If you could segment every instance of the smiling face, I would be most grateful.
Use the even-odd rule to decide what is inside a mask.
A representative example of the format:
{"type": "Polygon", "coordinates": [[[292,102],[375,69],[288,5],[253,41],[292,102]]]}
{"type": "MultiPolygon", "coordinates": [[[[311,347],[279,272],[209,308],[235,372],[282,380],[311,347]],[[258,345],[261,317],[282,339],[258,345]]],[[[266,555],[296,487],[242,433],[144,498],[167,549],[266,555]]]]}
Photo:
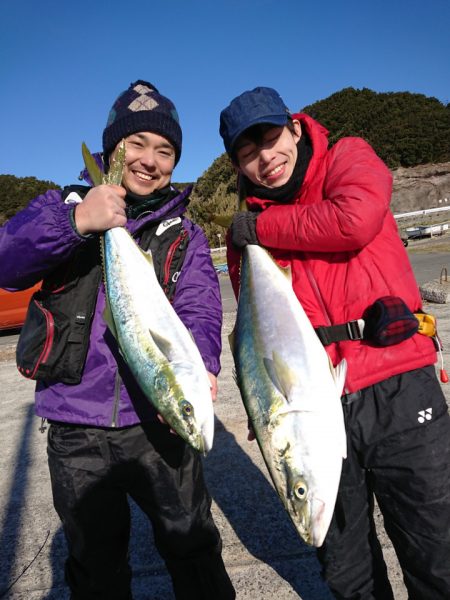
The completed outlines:
{"type": "MultiPolygon", "coordinates": [[[[170,182],[175,163],[175,150],[172,144],[164,137],[152,132],[138,132],[125,138],[126,154],[122,185],[131,193],[141,196],[146,196],[167,186],[170,182]]],[[[114,157],[117,147],[112,154],[111,158],[114,157]]]]}
{"type": "Polygon", "coordinates": [[[277,188],[288,182],[293,173],[297,158],[297,144],[301,137],[301,127],[299,122],[295,120],[292,123],[292,130],[287,126],[282,127],[265,125],[258,125],[244,132],[237,141],[234,150],[237,164],[240,172],[256,185],[271,188],[277,188]]]}

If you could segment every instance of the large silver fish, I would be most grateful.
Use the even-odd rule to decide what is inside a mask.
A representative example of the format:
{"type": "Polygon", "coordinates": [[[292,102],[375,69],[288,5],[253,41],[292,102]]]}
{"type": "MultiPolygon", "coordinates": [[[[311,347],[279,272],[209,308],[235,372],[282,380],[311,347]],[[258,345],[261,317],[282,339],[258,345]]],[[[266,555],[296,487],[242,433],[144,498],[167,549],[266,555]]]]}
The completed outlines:
{"type": "MultiPolygon", "coordinates": [[[[159,283],[154,269],[151,255],[142,251],[124,227],[117,227],[105,231],[103,237],[103,262],[105,285],[108,306],[106,316],[111,328],[115,334],[122,354],[140,387],[170,427],[195,449],[205,454],[212,448],[214,431],[214,417],[209,377],[199,351],[190,333],[180,319],[165,295],[159,283]]],[[[125,149],[122,143],[107,175],[101,177],[101,182],[121,185],[125,149]]],[[[87,148],[83,146],[83,155],[90,174],[95,184],[99,183],[99,177],[87,148]]]]}
{"type": "Polygon", "coordinates": [[[307,543],[316,546],[322,545],[333,514],[340,477],[343,459],[346,455],[346,439],[342,408],[340,400],[346,373],[346,362],[342,361],[335,370],[293,290],[289,274],[280,269],[268,252],[259,246],[249,245],[244,249],[241,272],[241,281],[235,330],[231,339],[238,385],[264,459],[277,492],[300,535],[307,543]]]}

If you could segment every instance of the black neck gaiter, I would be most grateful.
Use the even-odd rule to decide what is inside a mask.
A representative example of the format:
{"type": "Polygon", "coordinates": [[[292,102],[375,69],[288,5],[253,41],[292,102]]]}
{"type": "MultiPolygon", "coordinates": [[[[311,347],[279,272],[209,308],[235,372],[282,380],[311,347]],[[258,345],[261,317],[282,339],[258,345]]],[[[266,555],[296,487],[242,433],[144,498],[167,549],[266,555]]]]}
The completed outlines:
{"type": "Polygon", "coordinates": [[[302,184],[313,152],[311,142],[308,136],[303,133],[297,145],[298,153],[297,160],[292,174],[290,178],[286,183],[279,187],[273,188],[268,188],[264,186],[258,186],[254,184],[245,176],[244,179],[246,195],[256,197],[262,199],[272,200],[281,203],[289,203],[294,199],[302,184]]]}
{"type": "Polygon", "coordinates": [[[170,185],[166,186],[166,187],[156,191],[146,196],[141,196],[128,192],[125,199],[127,206],[127,216],[134,219],[141,215],[142,213],[150,211],[156,211],[167,202],[173,198],[175,194],[170,185]]]}

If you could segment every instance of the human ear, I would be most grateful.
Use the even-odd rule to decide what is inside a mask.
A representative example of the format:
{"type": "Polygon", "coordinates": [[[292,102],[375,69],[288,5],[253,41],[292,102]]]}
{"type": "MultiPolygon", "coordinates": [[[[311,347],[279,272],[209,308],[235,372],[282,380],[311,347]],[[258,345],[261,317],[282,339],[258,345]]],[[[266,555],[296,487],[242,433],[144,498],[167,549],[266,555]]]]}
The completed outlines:
{"type": "Polygon", "coordinates": [[[297,120],[293,120],[293,128],[294,128],[293,133],[292,133],[296,144],[300,139],[302,134],[302,130],[300,122],[297,120]]]}

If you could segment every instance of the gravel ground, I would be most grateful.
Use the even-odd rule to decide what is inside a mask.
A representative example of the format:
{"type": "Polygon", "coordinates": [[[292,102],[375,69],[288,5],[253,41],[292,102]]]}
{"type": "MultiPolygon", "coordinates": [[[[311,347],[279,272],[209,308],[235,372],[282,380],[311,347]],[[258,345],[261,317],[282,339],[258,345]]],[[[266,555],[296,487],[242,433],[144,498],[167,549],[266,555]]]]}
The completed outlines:
{"type": "MultiPolygon", "coordinates": [[[[223,538],[223,555],[240,600],[285,600],[299,598],[306,600],[331,600],[331,595],[321,580],[315,551],[301,542],[275,494],[256,443],[247,442],[246,416],[232,374],[233,363],[227,338],[233,327],[235,316],[233,312],[224,315],[222,370],[219,379],[219,396],[216,405],[216,435],[214,448],[204,462],[206,478],[212,495],[214,516],[223,538]]],[[[45,436],[38,432],[39,422],[33,411],[33,383],[20,377],[14,365],[14,347],[2,347],[0,362],[2,417],[0,424],[2,450],[0,460],[0,597],[11,600],[68,600],[68,595],[63,582],[63,566],[65,544],[58,519],[53,510],[46,461],[45,436]]],[[[147,522],[132,503],[132,534],[130,553],[134,575],[133,590],[135,600],[173,600],[170,584],[163,565],[152,543],[152,535],[147,522]]],[[[395,554],[383,528],[381,517],[377,510],[376,520],[396,600],[406,600],[407,596],[395,554]]],[[[445,346],[444,359],[450,372],[450,317],[448,305],[429,304],[424,309],[437,315],[441,339],[445,346]]],[[[450,406],[450,385],[442,386],[450,406]]]]}

